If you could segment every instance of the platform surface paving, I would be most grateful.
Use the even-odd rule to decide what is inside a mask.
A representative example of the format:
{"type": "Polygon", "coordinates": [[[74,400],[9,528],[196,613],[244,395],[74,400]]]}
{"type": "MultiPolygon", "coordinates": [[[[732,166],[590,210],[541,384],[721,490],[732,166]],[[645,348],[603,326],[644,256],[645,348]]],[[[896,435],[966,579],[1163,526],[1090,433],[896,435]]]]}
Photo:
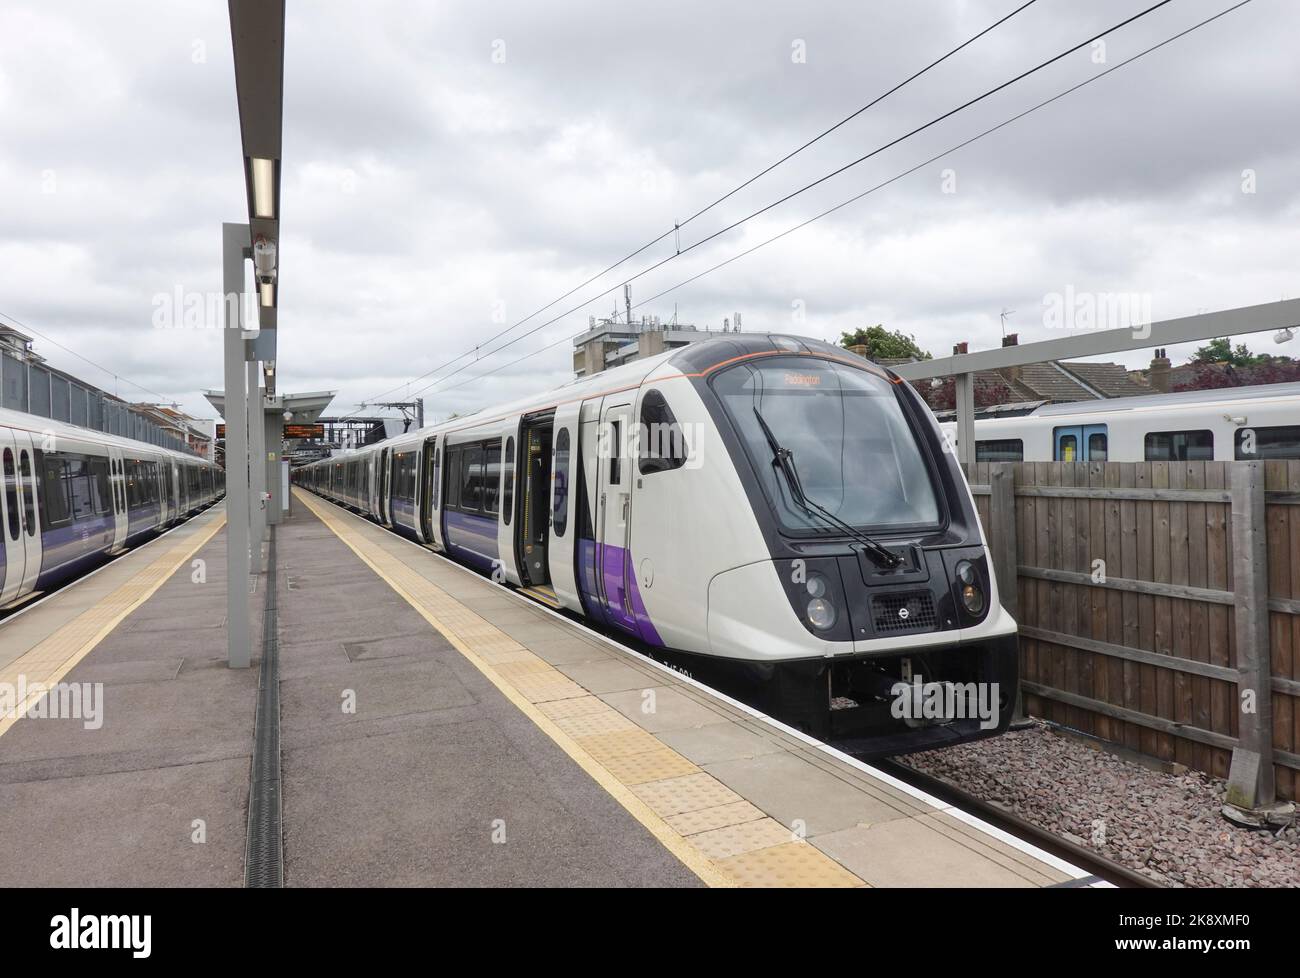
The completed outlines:
{"type": "Polygon", "coordinates": [[[994,836],[963,815],[826,754],[785,731],[513,593],[320,498],[296,490],[299,513],[305,508],[514,703],[517,709],[706,882],[715,885],[912,886],[1045,886],[1083,875],[994,836]]]}
{"type": "MultiPolygon", "coordinates": [[[[967,817],[847,762],[493,583],[324,500],[295,490],[293,515],[276,529],[285,885],[788,886],[1042,886],[1082,874],[987,831],[967,817]]],[[[8,841],[0,885],[242,885],[259,656],[247,671],[225,667],[224,515],[217,507],[0,627],[0,678],[102,684],[103,723],[93,730],[77,719],[0,719],[0,835],[8,841]]],[[[265,595],[253,595],[254,636],[265,595]]]]}

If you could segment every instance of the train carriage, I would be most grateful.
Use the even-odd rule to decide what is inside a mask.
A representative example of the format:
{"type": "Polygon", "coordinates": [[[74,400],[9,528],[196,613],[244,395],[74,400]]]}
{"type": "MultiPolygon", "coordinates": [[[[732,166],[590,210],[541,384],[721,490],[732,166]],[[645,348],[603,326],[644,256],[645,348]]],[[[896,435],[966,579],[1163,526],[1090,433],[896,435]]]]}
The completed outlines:
{"type": "Polygon", "coordinates": [[[647,654],[819,736],[853,733],[865,748],[888,754],[970,739],[1006,729],[1016,697],[1016,624],[1000,606],[985,542],[965,480],[929,410],[909,386],[881,368],[825,343],[795,337],[741,334],[706,341],[572,382],[555,391],[346,452],[297,470],[295,480],[307,488],[635,644],[647,654]],[[900,683],[994,690],[989,714],[921,717],[899,709],[900,683]]]}
{"type": "Polygon", "coordinates": [[[219,498],[225,486],[222,472],[209,461],[152,445],[7,410],[0,410],[0,603],[0,613],[89,570],[99,562],[197,512],[219,498]]]}
{"type": "MultiPolygon", "coordinates": [[[[1066,403],[1034,404],[1018,411],[1014,405],[975,421],[975,460],[981,462],[1046,461],[1079,462],[1178,462],[1300,459],[1300,383],[1279,384],[1190,391],[1066,403]]],[[[956,424],[944,423],[944,433],[956,443],[956,424]]]]}

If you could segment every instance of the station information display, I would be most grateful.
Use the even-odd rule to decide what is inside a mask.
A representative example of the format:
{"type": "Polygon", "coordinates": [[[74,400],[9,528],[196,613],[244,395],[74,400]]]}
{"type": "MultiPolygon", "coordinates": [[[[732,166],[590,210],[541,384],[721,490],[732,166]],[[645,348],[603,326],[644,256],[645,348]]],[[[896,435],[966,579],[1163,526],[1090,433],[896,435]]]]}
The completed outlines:
{"type": "MultiPolygon", "coordinates": [[[[287,439],[318,439],[323,438],[325,433],[323,424],[283,424],[283,437],[287,439]]],[[[225,423],[219,423],[216,427],[216,439],[224,439],[226,435],[225,423]]]]}

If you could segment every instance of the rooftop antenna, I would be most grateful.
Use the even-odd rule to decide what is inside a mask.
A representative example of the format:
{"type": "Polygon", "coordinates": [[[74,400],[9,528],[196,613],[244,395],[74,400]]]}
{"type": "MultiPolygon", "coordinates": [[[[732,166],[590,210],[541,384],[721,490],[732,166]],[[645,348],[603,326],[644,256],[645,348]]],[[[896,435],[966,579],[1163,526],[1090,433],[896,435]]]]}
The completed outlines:
{"type": "Polygon", "coordinates": [[[1006,327],[1008,318],[1016,311],[1004,308],[1000,314],[1002,335],[1005,340],[1007,334],[1006,327]]]}

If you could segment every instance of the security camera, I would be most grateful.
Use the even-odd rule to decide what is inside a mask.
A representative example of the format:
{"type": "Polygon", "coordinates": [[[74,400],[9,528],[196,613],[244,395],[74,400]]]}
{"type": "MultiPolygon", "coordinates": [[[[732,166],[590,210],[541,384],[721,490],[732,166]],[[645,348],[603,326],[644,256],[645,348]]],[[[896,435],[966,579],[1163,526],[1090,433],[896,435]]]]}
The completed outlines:
{"type": "Polygon", "coordinates": [[[253,257],[256,278],[259,284],[268,285],[274,283],[276,278],[276,263],[277,253],[276,244],[265,237],[258,235],[253,247],[253,257]]]}
{"type": "Polygon", "coordinates": [[[1275,344],[1284,344],[1292,340],[1295,335],[1294,328],[1282,328],[1273,337],[1275,344]]]}

